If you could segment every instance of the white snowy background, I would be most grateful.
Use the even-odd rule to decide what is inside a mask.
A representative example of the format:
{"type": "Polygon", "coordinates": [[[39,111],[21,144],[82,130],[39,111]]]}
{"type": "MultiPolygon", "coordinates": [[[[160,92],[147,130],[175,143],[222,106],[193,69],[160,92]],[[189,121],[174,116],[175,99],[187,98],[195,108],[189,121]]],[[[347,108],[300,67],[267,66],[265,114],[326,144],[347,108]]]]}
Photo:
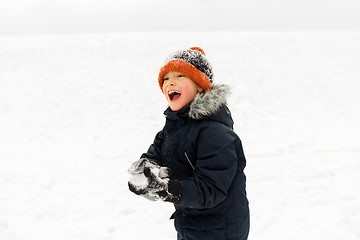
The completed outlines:
{"type": "Polygon", "coordinates": [[[157,75],[162,62],[171,52],[193,46],[202,46],[214,68],[216,82],[231,85],[232,93],[228,102],[235,121],[235,130],[242,140],[247,160],[246,175],[251,214],[251,227],[249,239],[311,240],[316,239],[360,239],[360,176],[360,82],[360,25],[359,4],[356,0],[276,1],[195,0],[173,1],[157,0],[152,1],[78,0],[74,1],[15,0],[0,2],[0,240],[109,240],[128,239],[132,240],[153,239],[166,240],[177,239],[173,224],[169,219],[174,207],[168,203],[148,201],[131,193],[127,186],[127,169],[148,147],[165,122],[162,112],[168,107],[157,84],[157,75]]]}
{"type": "Polygon", "coordinates": [[[129,192],[127,185],[127,169],[147,148],[164,123],[163,110],[167,107],[157,83],[157,74],[162,62],[170,52],[196,45],[203,47],[214,68],[216,82],[230,84],[232,91],[229,103],[235,122],[235,130],[242,139],[248,163],[246,170],[248,195],[251,212],[251,226],[250,239],[359,239],[360,206],[360,161],[360,113],[359,109],[360,95],[360,32],[298,33],[135,33],[62,36],[0,37],[0,240],[56,240],[175,239],[175,231],[169,218],[174,208],[168,203],[148,201],[129,192]]]}

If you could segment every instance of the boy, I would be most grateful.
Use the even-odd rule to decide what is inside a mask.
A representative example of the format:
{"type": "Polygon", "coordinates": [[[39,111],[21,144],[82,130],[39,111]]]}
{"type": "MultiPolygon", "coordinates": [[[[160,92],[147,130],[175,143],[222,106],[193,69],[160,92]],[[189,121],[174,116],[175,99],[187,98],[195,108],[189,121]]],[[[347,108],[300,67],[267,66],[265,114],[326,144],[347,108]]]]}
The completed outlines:
{"type": "Polygon", "coordinates": [[[233,121],[229,110],[226,105],[226,96],[229,91],[227,86],[212,84],[213,76],[212,68],[205,56],[204,52],[201,48],[195,47],[187,50],[177,52],[171,55],[160,70],[158,81],[161,89],[169,105],[165,112],[166,120],[164,128],[157,134],[153,143],[146,153],[142,154],[141,159],[132,164],[129,170],[131,177],[128,184],[131,191],[152,200],[160,200],[174,203],[176,211],[172,216],[179,240],[239,240],[247,239],[249,230],[249,210],[245,186],[246,180],[243,170],[246,164],[241,142],[239,138],[233,130],[233,121]]]}

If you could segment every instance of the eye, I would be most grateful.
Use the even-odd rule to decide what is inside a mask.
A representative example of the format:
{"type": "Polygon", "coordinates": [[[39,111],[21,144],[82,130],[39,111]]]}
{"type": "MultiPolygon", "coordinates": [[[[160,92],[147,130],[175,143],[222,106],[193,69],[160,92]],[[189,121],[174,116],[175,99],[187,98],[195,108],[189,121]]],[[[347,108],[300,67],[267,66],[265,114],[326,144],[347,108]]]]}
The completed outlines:
{"type": "Polygon", "coordinates": [[[180,78],[180,77],[184,77],[186,76],[182,74],[178,74],[180,75],[176,76],[180,78]]]}
{"type": "Polygon", "coordinates": [[[165,81],[169,79],[168,77],[164,78],[163,77],[163,81],[165,81]]]}

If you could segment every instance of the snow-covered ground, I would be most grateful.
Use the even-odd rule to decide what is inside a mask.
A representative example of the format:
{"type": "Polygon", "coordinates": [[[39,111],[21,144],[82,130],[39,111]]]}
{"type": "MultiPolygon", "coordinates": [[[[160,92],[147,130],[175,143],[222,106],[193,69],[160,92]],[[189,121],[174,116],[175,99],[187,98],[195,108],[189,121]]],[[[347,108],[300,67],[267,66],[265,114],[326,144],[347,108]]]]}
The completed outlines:
{"type": "Polygon", "coordinates": [[[127,169],[147,148],[164,123],[163,111],[167,105],[157,85],[157,75],[162,62],[172,51],[200,45],[204,49],[214,68],[216,82],[229,84],[233,90],[229,102],[235,122],[235,129],[242,140],[248,163],[246,170],[248,195],[251,211],[251,230],[249,239],[310,239],[360,239],[360,144],[360,32],[243,33],[132,33],[97,35],[0,37],[0,240],[82,240],[155,239],[166,240],[175,239],[176,234],[170,216],[174,208],[170,203],[152,202],[128,192],[127,182],[128,178],[127,169]]]}

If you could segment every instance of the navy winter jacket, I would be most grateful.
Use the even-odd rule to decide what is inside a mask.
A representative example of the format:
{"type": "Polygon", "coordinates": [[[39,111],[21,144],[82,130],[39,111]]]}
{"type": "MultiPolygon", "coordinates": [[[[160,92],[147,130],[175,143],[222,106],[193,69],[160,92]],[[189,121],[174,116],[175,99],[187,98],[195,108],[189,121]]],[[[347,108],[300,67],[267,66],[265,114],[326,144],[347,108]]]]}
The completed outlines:
{"type": "Polygon", "coordinates": [[[192,103],[175,112],[169,108],[165,111],[166,123],[162,131],[158,133],[148,151],[140,156],[156,162],[160,165],[171,168],[172,172],[171,179],[180,181],[182,190],[180,203],[175,205],[176,210],[172,217],[175,221],[175,227],[178,233],[178,239],[191,240],[238,240],[247,239],[249,228],[249,211],[246,193],[246,179],[243,171],[246,164],[241,141],[233,129],[233,121],[229,110],[226,105],[226,96],[229,89],[224,85],[214,85],[212,91],[198,94],[192,103]]]}

